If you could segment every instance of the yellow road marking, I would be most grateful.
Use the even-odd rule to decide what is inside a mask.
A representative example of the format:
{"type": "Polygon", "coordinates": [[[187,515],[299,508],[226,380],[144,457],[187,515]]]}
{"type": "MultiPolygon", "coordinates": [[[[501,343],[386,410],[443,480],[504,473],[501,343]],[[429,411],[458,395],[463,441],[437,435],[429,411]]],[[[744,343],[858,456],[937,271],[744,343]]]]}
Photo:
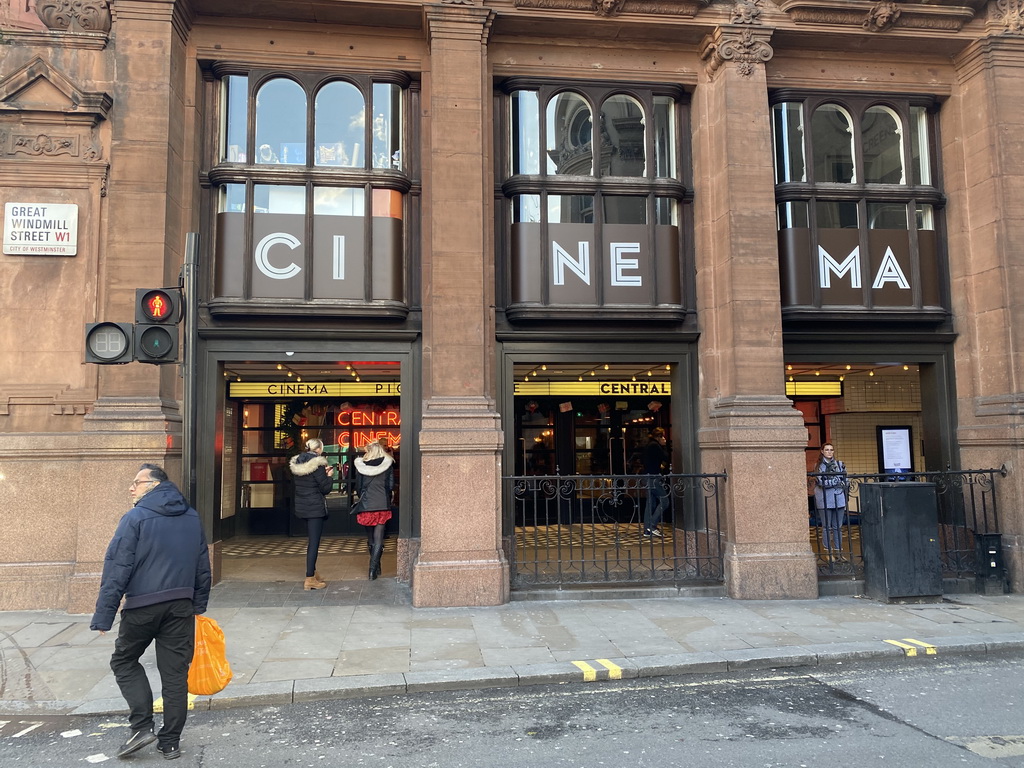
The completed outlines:
{"type": "Polygon", "coordinates": [[[609,679],[621,679],[622,675],[622,668],[607,659],[597,659],[597,662],[607,668],[609,672],[609,679]]]}
{"type": "Polygon", "coordinates": [[[926,655],[937,655],[937,648],[934,646],[912,638],[903,638],[906,642],[915,644],[922,647],[926,649],[926,655]]]}
{"type": "Polygon", "coordinates": [[[887,640],[889,639],[883,641],[904,649],[905,655],[909,657],[916,656],[917,654],[917,647],[893,640],[887,640]]]}
{"type": "MultiPolygon", "coordinates": [[[[163,713],[163,697],[158,697],[154,702],[153,709],[154,713],[163,713]]],[[[187,710],[194,710],[194,702],[197,697],[195,694],[189,693],[188,695],[187,710]]]]}
{"type": "Polygon", "coordinates": [[[596,669],[585,662],[581,661],[573,661],[572,664],[579,668],[583,673],[584,677],[584,681],[592,681],[596,680],[596,669]]]}

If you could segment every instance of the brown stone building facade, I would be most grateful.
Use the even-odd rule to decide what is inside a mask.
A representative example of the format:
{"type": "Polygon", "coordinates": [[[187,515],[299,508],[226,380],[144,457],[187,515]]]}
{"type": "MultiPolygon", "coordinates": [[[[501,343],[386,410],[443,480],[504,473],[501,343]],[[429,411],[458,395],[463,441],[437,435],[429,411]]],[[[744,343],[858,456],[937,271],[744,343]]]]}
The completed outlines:
{"type": "Polygon", "coordinates": [[[1024,0],[841,1],[837,0],[364,0],[191,0],[5,0],[0,21],[0,193],[6,210],[0,283],[0,609],[91,609],[108,538],[126,503],[125,487],[141,461],[160,461],[188,490],[206,522],[218,564],[224,543],[240,535],[289,531],[281,506],[281,457],[303,437],[325,430],[339,461],[368,439],[384,439],[401,454],[397,570],[418,606],[493,605],[510,599],[509,522],[503,479],[552,458],[562,474],[624,471],[608,441],[606,464],[578,429],[569,448],[527,454],[527,439],[542,448],[563,417],[637,413],[669,428],[675,472],[728,474],[722,489],[724,584],[733,598],[815,598],[819,577],[808,535],[806,461],[809,445],[832,438],[854,471],[876,472],[868,445],[878,424],[913,425],[913,469],[1007,468],[998,484],[999,526],[1012,589],[1024,590],[1024,11],[1024,0]],[[137,288],[178,286],[186,262],[194,265],[181,341],[188,368],[171,365],[86,364],[82,328],[98,321],[133,322],[137,288]],[[841,405],[791,396],[823,374],[844,386],[841,405]]]}

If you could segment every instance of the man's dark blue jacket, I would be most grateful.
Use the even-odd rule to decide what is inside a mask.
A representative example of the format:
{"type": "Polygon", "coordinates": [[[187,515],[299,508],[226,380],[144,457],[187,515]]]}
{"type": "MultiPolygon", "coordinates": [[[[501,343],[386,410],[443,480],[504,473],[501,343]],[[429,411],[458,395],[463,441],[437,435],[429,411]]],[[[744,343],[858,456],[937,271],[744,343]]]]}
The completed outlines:
{"type": "Polygon", "coordinates": [[[173,483],[164,481],[142,497],[133,508],[122,517],[106,552],[97,604],[90,628],[105,631],[110,629],[122,597],[126,598],[123,606],[125,610],[181,599],[191,599],[196,615],[206,612],[211,584],[211,571],[207,544],[200,519],[173,483]]]}

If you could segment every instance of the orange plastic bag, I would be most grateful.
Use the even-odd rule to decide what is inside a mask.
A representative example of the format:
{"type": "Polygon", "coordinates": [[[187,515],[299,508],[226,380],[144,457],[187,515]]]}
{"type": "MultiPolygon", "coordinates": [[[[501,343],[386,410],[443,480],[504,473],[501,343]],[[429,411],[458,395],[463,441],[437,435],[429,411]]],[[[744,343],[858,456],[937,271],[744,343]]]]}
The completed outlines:
{"type": "Polygon", "coordinates": [[[196,615],[195,620],[195,636],[194,653],[188,676],[188,692],[197,695],[213,695],[223,690],[232,679],[232,672],[226,656],[226,647],[224,634],[216,621],[203,615],[196,615]]]}

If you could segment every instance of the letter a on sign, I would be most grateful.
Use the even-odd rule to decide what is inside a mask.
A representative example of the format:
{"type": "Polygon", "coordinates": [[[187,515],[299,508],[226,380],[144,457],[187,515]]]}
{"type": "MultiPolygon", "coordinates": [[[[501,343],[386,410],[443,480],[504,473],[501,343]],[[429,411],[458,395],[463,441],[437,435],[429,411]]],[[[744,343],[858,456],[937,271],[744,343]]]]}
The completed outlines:
{"type": "Polygon", "coordinates": [[[873,283],[872,288],[877,289],[882,288],[886,282],[895,282],[900,289],[909,290],[910,286],[891,248],[887,247],[880,266],[873,283]]]}

